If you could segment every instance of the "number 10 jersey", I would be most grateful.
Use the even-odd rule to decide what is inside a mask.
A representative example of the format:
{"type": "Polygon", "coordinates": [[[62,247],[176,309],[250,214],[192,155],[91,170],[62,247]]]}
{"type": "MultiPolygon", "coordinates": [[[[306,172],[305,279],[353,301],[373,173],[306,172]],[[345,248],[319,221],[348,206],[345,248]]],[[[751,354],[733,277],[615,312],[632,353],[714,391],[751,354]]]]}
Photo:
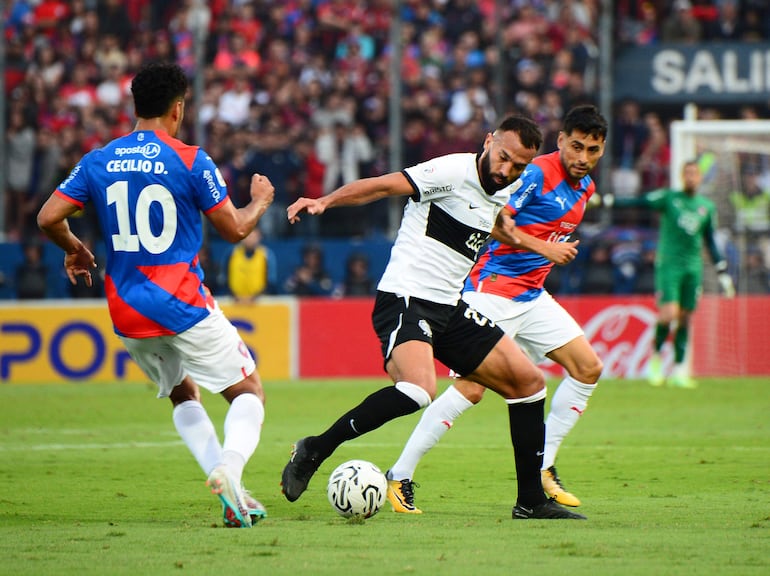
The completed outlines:
{"type": "Polygon", "coordinates": [[[203,273],[197,255],[202,243],[201,212],[208,213],[222,206],[227,199],[226,184],[211,158],[198,147],[187,145],[161,131],[135,131],[85,155],[54,193],[81,208],[90,202],[97,212],[107,257],[105,287],[110,314],[117,334],[134,338],[146,338],[183,332],[207,316],[213,302],[203,284],[203,273]]]}

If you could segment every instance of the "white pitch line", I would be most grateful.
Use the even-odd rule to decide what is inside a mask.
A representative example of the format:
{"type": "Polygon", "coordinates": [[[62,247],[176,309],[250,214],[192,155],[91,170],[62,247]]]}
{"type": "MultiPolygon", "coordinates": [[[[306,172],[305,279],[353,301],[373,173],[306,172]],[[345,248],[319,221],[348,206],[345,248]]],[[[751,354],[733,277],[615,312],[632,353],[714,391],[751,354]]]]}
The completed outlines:
{"type": "Polygon", "coordinates": [[[8,445],[0,445],[0,452],[49,451],[111,449],[130,448],[159,448],[183,445],[184,443],[180,440],[175,441],[159,442],[135,442],[113,443],[62,444],[54,444],[20,445],[16,446],[8,445]]]}

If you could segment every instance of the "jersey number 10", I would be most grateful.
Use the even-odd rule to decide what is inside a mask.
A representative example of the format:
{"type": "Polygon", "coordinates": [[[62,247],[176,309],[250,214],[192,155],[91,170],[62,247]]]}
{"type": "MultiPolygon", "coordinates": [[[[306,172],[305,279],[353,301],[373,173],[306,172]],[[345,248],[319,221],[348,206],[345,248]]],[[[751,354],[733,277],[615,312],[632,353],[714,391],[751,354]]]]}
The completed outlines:
{"type": "Polygon", "coordinates": [[[143,188],[137,197],[136,206],[133,216],[133,224],[128,198],[128,181],[118,181],[107,187],[107,199],[108,205],[115,205],[118,229],[118,233],[111,236],[114,251],[133,252],[139,252],[140,246],[152,254],[159,254],[164,252],[172,245],[177,229],[177,208],[171,192],[165,187],[159,184],[151,184],[143,188]],[[161,221],[162,225],[158,235],[153,234],[150,219],[150,212],[153,203],[157,203],[161,209],[162,215],[161,221]],[[137,233],[131,232],[134,227],[137,233]]]}

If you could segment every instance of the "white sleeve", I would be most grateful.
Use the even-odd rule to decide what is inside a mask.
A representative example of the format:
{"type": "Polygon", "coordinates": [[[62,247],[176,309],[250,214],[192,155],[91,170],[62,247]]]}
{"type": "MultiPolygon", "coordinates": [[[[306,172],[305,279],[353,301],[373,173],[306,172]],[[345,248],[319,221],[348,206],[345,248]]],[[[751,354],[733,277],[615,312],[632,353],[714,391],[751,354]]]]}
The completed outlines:
{"type": "Polygon", "coordinates": [[[462,161],[462,155],[454,154],[435,158],[408,168],[402,171],[410,181],[415,189],[416,194],[411,197],[417,202],[432,202],[436,200],[456,193],[465,173],[466,163],[462,161]]]}

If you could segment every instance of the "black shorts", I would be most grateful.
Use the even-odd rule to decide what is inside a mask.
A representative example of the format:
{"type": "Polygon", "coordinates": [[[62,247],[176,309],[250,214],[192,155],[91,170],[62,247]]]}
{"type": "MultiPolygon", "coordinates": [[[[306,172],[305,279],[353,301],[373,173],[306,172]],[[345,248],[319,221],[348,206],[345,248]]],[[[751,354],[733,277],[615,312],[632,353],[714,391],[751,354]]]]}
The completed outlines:
{"type": "Polygon", "coordinates": [[[387,364],[393,349],[401,343],[416,340],[432,344],[434,357],[459,374],[468,375],[476,369],[505,334],[495,323],[467,305],[462,299],[455,305],[440,304],[413,297],[406,298],[390,293],[378,291],[372,315],[374,329],[380,339],[384,363],[387,364]]]}

